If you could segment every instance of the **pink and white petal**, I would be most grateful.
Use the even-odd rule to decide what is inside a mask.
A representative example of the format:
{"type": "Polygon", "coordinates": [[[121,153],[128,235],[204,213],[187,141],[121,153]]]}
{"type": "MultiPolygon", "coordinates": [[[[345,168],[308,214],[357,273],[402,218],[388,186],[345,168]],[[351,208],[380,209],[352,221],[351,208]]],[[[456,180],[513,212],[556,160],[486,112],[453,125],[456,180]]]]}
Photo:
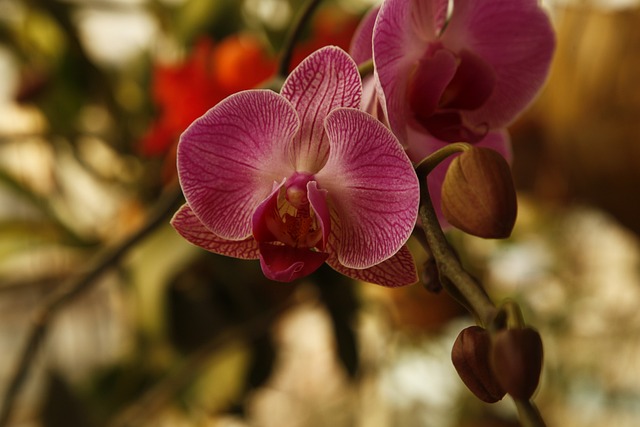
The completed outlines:
{"type": "Polygon", "coordinates": [[[290,282],[296,279],[304,277],[312,273],[320,267],[326,260],[328,253],[317,252],[304,248],[295,248],[290,246],[269,244],[270,243],[260,243],[260,263],[264,274],[268,279],[284,282],[290,282]]]}
{"type": "Polygon", "coordinates": [[[430,48],[430,43],[435,43],[446,17],[448,0],[426,1],[402,0],[387,0],[381,6],[374,29],[373,40],[373,56],[376,69],[375,75],[382,92],[379,96],[383,99],[385,113],[388,118],[391,128],[398,137],[403,145],[406,145],[406,132],[407,118],[411,117],[410,109],[406,98],[411,75],[418,62],[430,48]]]}
{"type": "Polygon", "coordinates": [[[288,156],[288,145],[299,127],[297,114],[288,101],[276,93],[266,90],[253,90],[236,93],[222,101],[190,125],[182,135],[178,147],[177,159],[179,179],[187,202],[196,215],[214,234],[229,240],[243,240],[251,235],[251,219],[255,209],[271,192],[273,183],[289,175],[294,171],[288,156]]]}
{"type": "Polygon", "coordinates": [[[367,12],[360,22],[355,32],[350,45],[349,52],[353,59],[359,65],[373,58],[373,50],[372,46],[373,30],[379,9],[379,7],[374,7],[367,12]]]}
{"type": "Polygon", "coordinates": [[[325,163],[329,152],[328,140],[324,130],[324,119],[333,109],[341,107],[350,107],[357,108],[360,104],[362,89],[361,81],[356,64],[350,56],[340,48],[333,46],[327,46],[313,53],[299,64],[292,72],[286,80],[281,91],[282,96],[291,102],[298,114],[301,121],[300,131],[292,141],[290,151],[292,155],[291,160],[297,172],[307,172],[312,174],[318,171],[325,163]]]}
{"type": "Polygon", "coordinates": [[[278,196],[281,189],[286,182],[286,178],[281,181],[280,185],[273,185],[273,190],[257,207],[254,212],[252,218],[252,231],[254,239],[259,242],[266,242],[277,241],[278,239],[269,228],[268,223],[271,214],[277,210],[277,206],[278,196]]]}
{"type": "Polygon", "coordinates": [[[378,111],[379,107],[379,103],[378,94],[377,94],[375,77],[372,75],[364,77],[362,81],[363,89],[360,107],[361,110],[366,112],[372,115],[377,118],[378,111]]]}
{"type": "Polygon", "coordinates": [[[418,34],[421,34],[423,39],[431,39],[439,36],[446,22],[447,15],[449,4],[449,0],[431,0],[427,1],[421,0],[412,0],[411,4],[412,10],[413,24],[418,34]]]}
{"type": "Polygon", "coordinates": [[[390,258],[381,263],[365,269],[358,269],[348,268],[340,264],[335,256],[330,256],[327,262],[331,267],[340,273],[357,280],[363,281],[387,287],[400,287],[416,283],[418,280],[415,263],[412,255],[405,244],[403,245],[397,253],[390,258]]]}
{"type": "Polygon", "coordinates": [[[475,146],[493,149],[502,155],[506,159],[508,163],[512,163],[513,155],[510,134],[506,128],[501,128],[488,133],[482,140],[475,144],[475,146]]]}
{"type": "Polygon", "coordinates": [[[359,269],[370,267],[387,259],[397,252],[409,237],[416,220],[419,200],[419,190],[418,181],[410,161],[396,138],[386,127],[369,115],[357,109],[336,109],[327,117],[325,125],[331,145],[331,149],[327,163],[323,169],[315,175],[320,188],[328,190],[332,217],[332,228],[329,242],[337,254],[338,261],[346,267],[359,269]]]}
{"type": "Polygon", "coordinates": [[[451,19],[442,37],[445,46],[457,52],[466,49],[479,57],[493,68],[496,78],[494,91],[483,106],[477,110],[465,112],[465,121],[472,123],[487,123],[491,129],[507,126],[533,99],[544,82],[548,73],[555,45],[555,37],[549,17],[539,5],[539,0],[493,0],[489,1],[465,0],[456,0],[451,19]]]}
{"type": "Polygon", "coordinates": [[[172,219],[171,224],[181,236],[191,243],[208,251],[231,257],[243,259],[259,259],[259,254],[258,245],[254,238],[250,238],[243,240],[228,240],[220,238],[207,229],[191,209],[188,204],[184,204],[176,213],[172,219]]]}

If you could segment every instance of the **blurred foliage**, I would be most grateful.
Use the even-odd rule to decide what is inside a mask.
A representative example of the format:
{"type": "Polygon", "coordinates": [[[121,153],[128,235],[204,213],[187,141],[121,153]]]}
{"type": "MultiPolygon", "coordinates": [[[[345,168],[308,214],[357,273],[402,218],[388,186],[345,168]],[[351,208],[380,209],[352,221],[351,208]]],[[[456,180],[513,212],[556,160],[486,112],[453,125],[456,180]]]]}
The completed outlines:
{"type": "MultiPolygon", "coordinates": [[[[504,405],[488,407],[475,401],[455,377],[448,358],[453,338],[470,321],[448,295],[426,292],[421,286],[387,290],[355,283],[325,267],[300,284],[286,285],[265,280],[257,263],[226,258],[198,251],[179,238],[166,224],[58,319],[15,415],[16,425],[42,426],[195,425],[262,425],[315,426],[515,426],[513,409],[504,405]]],[[[0,106],[0,341],[4,356],[0,362],[0,385],[10,376],[33,310],[67,280],[85,272],[95,255],[121,241],[145,222],[157,197],[175,187],[175,143],[184,124],[164,126],[186,110],[177,105],[212,106],[231,91],[261,83],[247,78],[256,58],[274,67],[290,22],[300,9],[301,0],[72,1],[52,0],[0,0],[0,52],[19,80],[0,106]],[[155,153],[144,153],[143,140],[154,129],[169,142],[155,153]],[[196,71],[216,92],[184,77],[184,70],[196,71]],[[105,14],[136,25],[98,25],[105,14]],[[251,36],[252,49],[241,49],[240,37],[251,36]],[[179,76],[169,85],[161,77],[163,71],[179,76]],[[220,74],[234,85],[223,91],[220,74]],[[196,46],[204,39],[210,46],[201,53],[196,46]]],[[[608,218],[573,206],[577,200],[607,210],[628,228],[640,232],[638,129],[638,10],[606,11],[580,7],[556,9],[559,48],[547,90],[513,128],[514,172],[522,203],[513,238],[504,242],[482,242],[452,233],[463,260],[502,297],[510,294],[523,301],[532,324],[539,325],[549,352],[540,405],[559,426],[638,425],[633,405],[640,395],[638,357],[638,242],[608,218]],[[578,416],[588,404],[594,404],[593,417],[578,416]]],[[[294,64],[323,44],[347,45],[368,2],[324,1],[294,51],[294,64]]]]}

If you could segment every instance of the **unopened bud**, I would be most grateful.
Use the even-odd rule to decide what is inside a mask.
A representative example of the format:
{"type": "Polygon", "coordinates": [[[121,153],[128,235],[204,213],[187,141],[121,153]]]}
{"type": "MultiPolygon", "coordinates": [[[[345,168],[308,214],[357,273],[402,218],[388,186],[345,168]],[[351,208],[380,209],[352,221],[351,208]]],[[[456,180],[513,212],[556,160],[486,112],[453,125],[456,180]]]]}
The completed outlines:
{"type": "Polygon", "coordinates": [[[532,396],[538,385],[542,366],[543,354],[542,340],[538,332],[531,328],[526,327],[519,329],[507,329],[497,332],[494,337],[491,355],[491,361],[496,378],[503,389],[515,398],[526,400],[532,396]]]}
{"type": "Polygon", "coordinates": [[[491,338],[488,332],[484,329],[478,326],[471,326],[461,331],[454,344],[452,350],[452,361],[454,366],[460,377],[470,391],[471,391],[481,400],[488,403],[494,403],[504,398],[505,392],[497,381],[492,371],[490,360],[491,346],[491,338]]]}
{"type": "Polygon", "coordinates": [[[505,159],[497,152],[491,149],[473,147],[454,159],[447,172],[442,189],[442,208],[444,215],[450,224],[470,234],[485,238],[506,238],[511,234],[517,215],[517,203],[515,190],[509,166],[505,159]]]}

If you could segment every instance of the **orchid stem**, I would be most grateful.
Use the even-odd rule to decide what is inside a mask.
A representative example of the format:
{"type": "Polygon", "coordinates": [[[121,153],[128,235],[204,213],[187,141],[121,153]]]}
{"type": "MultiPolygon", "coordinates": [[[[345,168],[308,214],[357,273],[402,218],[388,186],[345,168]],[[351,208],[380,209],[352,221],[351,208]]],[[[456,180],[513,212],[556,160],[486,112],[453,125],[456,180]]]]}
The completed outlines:
{"type": "Polygon", "coordinates": [[[296,43],[306,24],[309,20],[314,12],[321,2],[321,0],[309,0],[300,13],[287,36],[283,45],[283,50],[278,69],[278,76],[284,79],[288,76],[289,70],[294,48],[296,43]]]}
{"type": "Polygon", "coordinates": [[[451,155],[464,152],[469,150],[473,147],[471,144],[463,142],[457,142],[455,143],[448,144],[430,155],[419,162],[415,168],[419,177],[426,177],[431,172],[444,160],[451,155]]]}
{"type": "Polygon", "coordinates": [[[522,427],[546,427],[546,424],[537,408],[533,402],[529,400],[522,400],[514,399],[518,413],[520,419],[522,423],[522,427]]]}
{"type": "Polygon", "coordinates": [[[480,284],[461,265],[445,237],[432,204],[426,182],[421,182],[421,203],[419,212],[427,242],[435,260],[443,287],[459,301],[462,296],[462,303],[475,315],[482,326],[487,327],[492,323],[497,313],[497,309],[480,284]]]}
{"type": "Polygon", "coordinates": [[[370,59],[358,65],[358,70],[361,78],[367,77],[369,75],[373,73],[374,69],[374,64],[373,59],[370,59]]]}
{"type": "MultiPolygon", "coordinates": [[[[456,143],[448,146],[436,152],[421,162],[416,169],[420,178],[420,202],[419,215],[429,249],[435,261],[443,288],[471,312],[476,318],[479,325],[488,328],[492,328],[497,317],[501,312],[491,300],[481,284],[463,268],[458,258],[449,244],[440,225],[429,194],[425,171],[430,171],[449,155],[469,149],[471,145],[463,143],[456,143]]],[[[523,427],[547,427],[543,419],[533,402],[529,400],[514,399],[518,412],[519,418],[523,427]]],[[[502,307],[502,312],[512,324],[524,324],[520,310],[515,302],[509,300],[502,307]]]]}
{"type": "Polygon", "coordinates": [[[35,316],[25,344],[18,358],[16,367],[11,375],[0,410],[0,427],[5,427],[10,420],[16,400],[35,360],[39,349],[47,334],[49,325],[59,310],[92,287],[98,278],[115,266],[133,248],[161,225],[166,223],[168,218],[175,210],[183,199],[181,190],[177,188],[169,193],[160,201],[145,225],[115,248],[108,250],[100,256],[87,274],[63,285],[47,299],[37,312],[35,316]]]}

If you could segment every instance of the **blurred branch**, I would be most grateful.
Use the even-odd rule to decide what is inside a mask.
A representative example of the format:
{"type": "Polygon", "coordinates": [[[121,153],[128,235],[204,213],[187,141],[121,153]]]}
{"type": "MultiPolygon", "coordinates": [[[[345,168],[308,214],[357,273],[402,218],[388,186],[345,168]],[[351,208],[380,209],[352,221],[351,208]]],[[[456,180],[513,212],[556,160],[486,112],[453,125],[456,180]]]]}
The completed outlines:
{"type": "Polygon", "coordinates": [[[128,252],[160,226],[166,223],[168,219],[183,200],[182,191],[178,188],[174,188],[161,199],[153,210],[146,224],[135,233],[116,247],[107,249],[97,259],[87,274],[63,285],[42,305],[33,318],[32,326],[24,346],[20,354],[15,368],[10,378],[0,410],[0,427],[6,427],[10,419],[15,402],[26,379],[40,347],[48,331],[48,326],[59,310],[92,287],[96,280],[113,267],[117,265],[128,252]]]}
{"type": "MultiPolygon", "coordinates": [[[[487,328],[491,328],[495,322],[498,310],[485,291],[481,284],[464,269],[448,242],[441,228],[431,200],[424,175],[420,175],[420,206],[419,213],[428,245],[429,250],[435,259],[443,288],[455,298],[477,317],[479,324],[487,328]]],[[[545,422],[532,401],[514,398],[517,407],[520,420],[524,427],[545,427],[545,422]]]]}
{"type": "Polygon", "coordinates": [[[61,220],[47,200],[41,197],[32,191],[4,170],[0,169],[0,185],[4,185],[27,201],[39,211],[60,230],[64,233],[67,238],[74,244],[91,246],[97,242],[89,241],[81,236],[61,220]]]}
{"type": "Polygon", "coordinates": [[[321,2],[321,0],[309,0],[300,13],[293,25],[284,42],[282,54],[279,64],[278,71],[278,76],[284,79],[288,75],[294,48],[306,24],[310,19],[315,10],[321,2]]]}
{"type": "Polygon", "coordinates": [[[201,371],[208,363],[215,352],[239,339],[253,340],[268,331],[275,319],[293,304],[301,302],[299,298],[287,298],[286,300],[240,325],[229,328],[222,333],[218,335],[202,348],[192,354],[173,371],[146,392],[136,401],[126,407],[114,416],[113,421],[109,423],[107,427],[133,427],[142,425],[145,421],[149,421],[149,414],[156,414],[184,388],[193,382],[201,371]]]}

